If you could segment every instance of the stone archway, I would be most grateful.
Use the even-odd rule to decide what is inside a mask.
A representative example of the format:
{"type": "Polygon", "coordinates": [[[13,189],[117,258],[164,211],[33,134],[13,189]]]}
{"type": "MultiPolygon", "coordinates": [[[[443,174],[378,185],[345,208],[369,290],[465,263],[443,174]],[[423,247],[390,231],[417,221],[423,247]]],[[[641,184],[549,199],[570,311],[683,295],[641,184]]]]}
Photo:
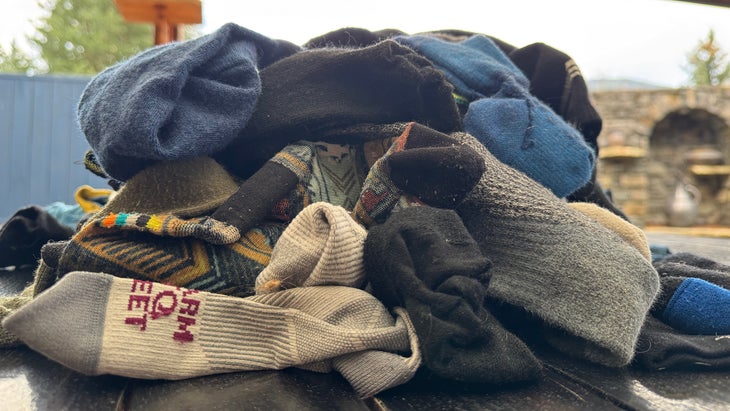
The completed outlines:
{"type": "MultiPolygon", "coordinates": [[[[723,174],[698,174],[696,165],[726,165],[730,146],[730,128],[722,118],[702,108],[684,108],[671,112],[656,123],[649,137],[649,148],[647,157],[648,197],[647,217],[644,222],[648,225],[675,225],[666,213],[667,203],[671,201],[677,184],[688,185],[699,192],[698,209],[695,225],[727,225],[724,200],[722,191],[727,175],[723,174]]],[[[724,170],[715,168],[718,172],[724,170]]]]}
{"type": "Polygon", "coordinates": [[[591,94],[593,102],[603,119],[603,129],[598,139],[599,147],[598,179],[604,188],[611,192],[615,203],[639,226],[669,224],[665,209],[679,178],[698,188],[702,196],[695,225],[730,225],[730,126],[730,87],[713,88],[613,91],[596,92],[591,94]]]}

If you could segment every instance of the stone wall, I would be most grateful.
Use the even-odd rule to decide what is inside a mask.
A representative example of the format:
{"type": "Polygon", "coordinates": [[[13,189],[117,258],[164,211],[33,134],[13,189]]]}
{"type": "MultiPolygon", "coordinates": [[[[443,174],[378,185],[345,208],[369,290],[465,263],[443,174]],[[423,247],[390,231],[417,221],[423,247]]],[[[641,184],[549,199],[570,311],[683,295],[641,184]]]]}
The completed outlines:
{"type": "Polygon", "coordinates": [[[615,203],[638,225],[730,225],[730,124],[730,87],[714,88],[652,90],[644,91],[605,91],[591,93],[592,100],[603,119],[603,128],[598,140],[599,146],[598,179],[602,186],[611,192],[615,203]],[[690,223],[680,223],[677,214],[670,213],[669,204],[676,204],[675,191],[678,186],[689,192],[698,191],[697,213],[690,223]],[[697,165],[713,167],[696,168],[697,165]]]}

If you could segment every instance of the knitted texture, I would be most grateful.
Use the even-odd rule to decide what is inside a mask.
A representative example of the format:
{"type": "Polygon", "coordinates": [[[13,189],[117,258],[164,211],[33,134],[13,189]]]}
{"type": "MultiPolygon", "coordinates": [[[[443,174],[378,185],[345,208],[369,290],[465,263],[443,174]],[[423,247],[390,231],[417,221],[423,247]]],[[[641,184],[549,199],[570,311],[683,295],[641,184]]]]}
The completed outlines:
{"type": "Polygon", "coordinates": [[[654,265],[661,277],[689,277],[702,279],[724,288],[730,290],[730,266],[700,255],[686,252],[678,252],[669,254],[654,262],[654,265]]]}
{"type": "MultiPolygon", "coordinates": [[[[10,314],[33,300],[33,286],[27,286],[19,295],[0,297],[0,322],[10,314]]],[[[14,335],[7,331],[4,327],[0,327],[0,348],[7,348],[22,345],[22,342],[14,335]]]]}
{"type": "Polygon", "coordinates": [[[86,87],[78,104],[78,118],[80,126],[105,174],[123,182],[142,169],[157,162],[206,155],[222,149],[234,139],[247,123],[261,93],[261,82],[258,69],[282,57],[296,52],[300,48],[290,43],[271,39],[230,22],[212,33],[187,41],[169,43],[151,48],[106,69],[94,77],[86,87]]]}
{"type": "Polygon", "coordinates": [[[111,274],[115,276],[154,281],[225,294],[238,295],[253,295],[255,278],[270,261],[273,246],[285,228],[282,223],[271,223],[254,228],[233,242],[227,243],[238,230],[205,217],[196,219],[184,220],[168,215],[161,218],[140,214],[99,215],[91,220],[77,232],[63,250],[58,267],[60,277],[71,271],[89,270],[111,274]],[[228,244],[215,244],[207,240],[228,244]]]}
{"type": "Polygon", "coordinates": [[[365,266],[374,294],[388,306],[401,306],[408,312],[416,330],[423,355],[424,367],[437,377],[450,380],[488,384],[500,384],[537,379],[540,374],[541,366],[525,344],[501,325],[483,305],[487,286],[490,261],[482,255],[477,244],[467,231],[455,211],[422,206],[404,209],[394,213],[382,224],[370,227],[365,245],[365,266]]]}
{"type": "MultiPolygon", "coordinates": [[[[218,373],[252,370],[277,369],[326,361],[345,355],[372,350],[392,352],[405,352],[410,349],[407,324],[401,319],[394,319],[373,295],[354,288],[340,286],[296,288],[275,293],[247,298],[238,298],[144,281],[119,278],[99,273],[73,272],[62,278],[58,283],[3,321],[3,326],[35,350],[70,368],[89,375],[111,374],[146,379],[178,379],[218,373]]],[[[408,380],[408,375],[382,377],[383,384],[359,380],[359,387],[372,389],[361,393],[369,396],[397,381],[408,380]]],[[[403,367],[394,366],[393,370],[404,371],[403,367]]],[[[416,368],[407,371],[412,376],[416,368]]]]}
{"type": "Polygon", "coordinates": [[[371,46],[359,48],[321,48],[305,50],[280,60],[261,71],[262,92],[253,115],[238,139],[215,156],[235,174],[246,178],[288,144],[304,139],[310,141],[321,140],[324,133],[358,124],[389,124],[394,122],[417,121],[445,132],[461,129],[461,118],[451,95],[453,88],[441,73],[429,61],[408,48],[388,39],[371,46]]]}
{"type": "Polygon", "coordinates": [[[303,287],[335,284],[358,288],[364,286],[363,248],[366,232],[364,228],[355,222],[344,208],[323,202],[317,202],[307,207],[299,213],[282,234],[273,249],[271,262],[256,279],[256,293],[262,294],[295,287],[303,287]]]}
{"type": "Polygon", "coordinates": [[[240,183],[220,165],[210,157],[202,156],[189,159],[163,162],[146,168],[128,180],[111,200],[103,208],[102,213],[172,214],[184,218],[202,216],[217,208],[238,189],[240,183]]]}
{"type": "Polygon", "coordinates": [[[564,197],[582,187],[590,179],[596,155],[584,140],[582,135],[548,106],[530,93],[528,80],[493,40],[483,35],[475,35],[459,42],[446,41],[432,36],[417,35],[395,37],[399,41],[408,44],[439,67],[454,86],[456,94],[471,101],[464,116],[464,130],[474,136],[483,144],[501,161],[521,171],[550,189],[559,197],[564,197]]]}
{"type": "Polygon", "coordinates": [[[150,215],[138,213],[111,213],[98,215],[89,223],[105,228],[130,229],[165,237],[190,237],[200,239],[213,244],[219,245],[232,244],[241,238],[240,232],[234,227],[222,222],[206,217],[200,217],[193,219],[182,219],[173,215],[150,215]]]}
{"type": "Polygon", "coordinates": [[[615,232],[629,244],[636,248],[644,258],[651,262],[651,251],[645,233],[638,227],[623,219],[609,210],[593,203],[579,202],[569,202],[568,205],[572,208],[584,214],[609,229],[615,232]]]}
{"type": "Polygon", "coordinates": [[[487,293],[491,298],[520,307],[540,318],[545,326],[544,336],[547,342],[570,355],[610,366],[623,366],[631,361],[641,327],[657,292],[659,284],[657,272],[638,250],[614,232],[567,205],[549,191],[518,171],[500,162],[473,137],[465,133],[454,133],[454,137],[478,152],[483,158],[486,171],[477,185],[457,209],[465,225],[484,253],[492,261],[491,278],[487,293]]]}
{"type": "Polygon", "coordinates": [[[697,278],[686,278],[675,290],[663,311],[660,318],[667,324],[676,329],[689,334],[720,335],[730,335],[730,291],[707,281],[697,278]]]}
{"type": "Polygon", "coordinates": [[[478,155],[467,147],[459,144],[447,135],[420,124],[411,122],[407,124],[401,135],[394,141],[388,151],[373,164],[366,178],[358,201],[353,210],[353,214],[357,221],[366,226],[384,222],[392,211],[417,205],[426,204],[441,208],[454,208],[473,187],[480,177],[484,169],[478,155]]]}
{"type": "Polygon", "coordinates": [[[697,370],[705,372],[709,370],[725,370],[730,369],[730,341],[723,336],[711,335],[699,335],[689,334],[676,330],[650,314],[643,327],[637,347],[634,365],[653,371],[674,370],[697,370]]]}

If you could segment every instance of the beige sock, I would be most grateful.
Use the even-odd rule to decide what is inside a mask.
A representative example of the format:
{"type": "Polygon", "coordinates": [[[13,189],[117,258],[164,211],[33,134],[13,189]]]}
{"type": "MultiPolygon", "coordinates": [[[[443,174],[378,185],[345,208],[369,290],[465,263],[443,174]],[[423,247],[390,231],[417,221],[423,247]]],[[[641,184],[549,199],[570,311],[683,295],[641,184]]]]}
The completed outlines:
{"type": "Polygon", "coordinates": [[[359,288],[364,284],[363,246],[367,231],[355,221],[344,208],[323,202],[317,202],[306,207],[295,217],[274,246],[270,263],[256,278],[256,294],[262,294],[297,287],[303,287],[319,285],[338,285],[359,288]]]}
{"type": "MultiPolygon", "coordinates": [[[[180,379],[209,374],[250,370],[277,369],[326,361],[349,354],[373,350],[407,354],[412,347],[406,322],[402,317],[395,319],[379,301],[364,291],[352,287],[330,286],[304,287],[245,298],[234,297],[97,273],[71,272],[27,304],[10,314],[3,322],[3,326],[33,349],[75,370],[90,375],[109,374],[148,379],[180,379]]],[[[398,381],[407,378],[401,368],[398,381]]],[[[384,385],[392,376],[382,376],[384,385]]]]}
{"type": "Polygon", "coordinates": [[[586,202],[569,202],[568,205],[572,208],[580,212],[609,229],[615,232],[629,244],[635,248],[649,261],[651,261],[651,251],[645,234],[640,228],[627,221],[608,210],[595,204],[586,202]]]}

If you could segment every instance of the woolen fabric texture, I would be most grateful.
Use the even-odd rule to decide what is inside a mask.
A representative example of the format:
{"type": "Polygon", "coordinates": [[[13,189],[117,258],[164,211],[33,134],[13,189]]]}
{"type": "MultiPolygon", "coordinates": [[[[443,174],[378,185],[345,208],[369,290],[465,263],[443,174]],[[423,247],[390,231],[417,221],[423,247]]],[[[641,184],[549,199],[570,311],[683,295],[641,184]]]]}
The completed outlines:
{"type": "Polygon", "coordinates": [[[730,291],[707,281],[697,278],[686,278],[675,290],[663,311],[660,318],[667,324],[676,329],[689,334],[720,335],[730,335],[730,291]]]}
{"type": "Polygon", "coordinates": [[[456,209],[470,233],[478,243],[483,253],[492,261],[491,276],[487,293],[489,297],[521,308],[541,318],[545,326],[544,337],[546,342],[569,355],[605,365],[619,367],[631,362],[639,332],[659,287],[658,273],[641,253],[616,233],[570,207],[549,191],[522,173],[500,162],[473,137],[465,133],[453,133],[454,137],[473,148],[483,157],[486,170],[474,189],[456,209]]]}
{"type": "Polygon", "coordinates": [[[387,124],[398,122],[417,121],[441,131],[455,131],[461,128],[461,119],[452,95],[453,89],[441,72],[427,60],[412,50],[391,40],[385,40],[371,46],[359,48],[321,48],[305,50],[283,59],[261,70],[262,93],[250,120],[235,142],[215,156],[236,175],[246,178],[288,144],[300,140],[318,140],[324,134],[341,128],[364,123],[387,124]]]}
{"type": "Polygon", "coordinates": [[[218,163],[210,157],[203,156],[193,158],[161,162],[148,167],[138,173],[126,182],[107,204],[99,212],[103,214],[116,213],[172,214],[182,218],[195,217],[209,214],[220,206],[239,189],[239,182],[218,163]]]}
{"type": "Polygon", "coordinates": [[[384,223],[370,227],[365,243],[365,266],[374,294],[389,307],[403,307],[409,314],[415,328],[423,355],[424,367],[434,376],[447,380],[491,384],[500,384],[533,380],[541,375],[541,365],[524,343],[504,328],[484,306],[490,261],[481,253],[477,244],[467,231],[456,212],[423,205],[403,209],[392,213],[384,223]]]}
{"type": "Polygon", "coordinates": [[[483,35],[475,35],[459,42],[452,42],[430,36],[416,35],[394,37],[399,41],[412,47],[431,61],[442,71],[454,86],[456,94],[468,101],[468,107],[464,116],[464,130],[474,136],[483,144],[501,161],[521,171],[552,190],[558,197],[564,197],[582,187],[590,179],[595,160],[595,153],[585,142],[582,135],[548,106],[530,93],[529,81],[492,39],[483,35]]]}
{"type": "Polygon", "coordinates": [[[400,316],[396,320],[374,296],[359,289],[340,286],[318,287],[301,287],[261,296],[239,298],[156,283],[114,277],[105,273],[73,272],[4,319],[2,325],[33,349],[72,369],[88,375],[112,374],[134,378],[174,380],[228,372],[286,368],[296,366],[317,370],[344,369],[362,396],[371,396],[382,390],[409,380],[420,364],[416,354],[413,362],[396,354],[413,347],[408,323],[400,316]],[[366,352],[382,353],[374,357],[377,369],[389,370],[390,374],[374,375],[351,368],[363,361],[336,361],[340,356],[355,355],[366,352]]]}
{"type": "Polygon", "coordinates": [[[730,369],[730,338],[720,338],[716,335],[695,335],[682,332],[671,327],[651,314],[647,319],[640,335],[633,364],[639,367],[653,371],[672,370],[694,370],[701,371],[730,369]]]}
{"type": "Polygon", "coordinates": [[[296,52],[301,48],[285,41],[275,40],[229,22],[211,34],[186,41],[169,43],[148,49],[126,60],[109,67],[94,77],[86,87],[78,104],[78,122],[104,172],[115,180],[125,181],[142,169],[158,161],[179,159],[210,154],[223,148],[235,138],[248,122],[261,92],[261,83],[258,70],[282,57],[296,52]]]}
{"type": "Polygon", "coordinates": [[[697,254],[686,252],[679,252],[675,253],[668,253],[653,263],[661,277],[688,277],[699,278],[724,288],[730,290],[730,265],[724,264],[715,260],[697,254]]]}

